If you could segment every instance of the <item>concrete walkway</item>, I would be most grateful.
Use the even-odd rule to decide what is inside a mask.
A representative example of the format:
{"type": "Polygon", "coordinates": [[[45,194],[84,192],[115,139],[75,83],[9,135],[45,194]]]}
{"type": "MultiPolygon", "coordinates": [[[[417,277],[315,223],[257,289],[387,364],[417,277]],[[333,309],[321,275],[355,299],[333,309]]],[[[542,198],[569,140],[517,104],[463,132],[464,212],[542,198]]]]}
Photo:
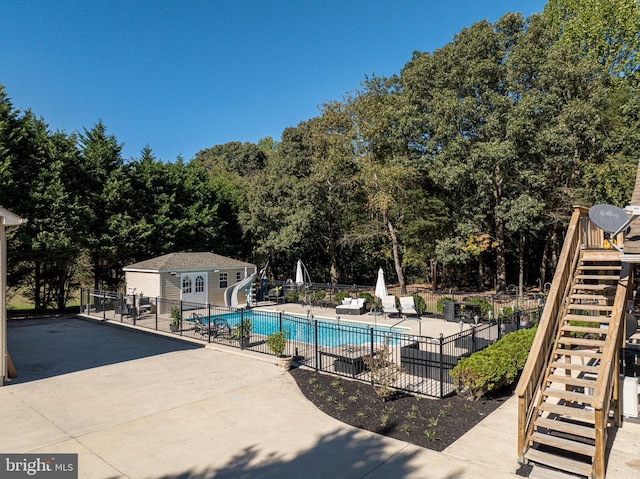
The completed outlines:
{"type": "MultiPolygon", "coordinates": [[[[516,405],[513,398],[442,454],[342,424],[316,409],[299,391],[290,375],[279,372],[270,357],[211,345],[204,347],[79,318],[16,321],[9,324],[9,351],[20,376],[0,391],[0,403],[5,416],[0,423],[0,453],[79,453],[79,478],[381,478],[486,479],[515,478],[516,405]]],[[[615,446],[624,434],[624,447],[615,447],[611,454],[608,479],[620,479],[639,475],[640,426],[635,429],[624,427],[617,435],[615,446]]]]}

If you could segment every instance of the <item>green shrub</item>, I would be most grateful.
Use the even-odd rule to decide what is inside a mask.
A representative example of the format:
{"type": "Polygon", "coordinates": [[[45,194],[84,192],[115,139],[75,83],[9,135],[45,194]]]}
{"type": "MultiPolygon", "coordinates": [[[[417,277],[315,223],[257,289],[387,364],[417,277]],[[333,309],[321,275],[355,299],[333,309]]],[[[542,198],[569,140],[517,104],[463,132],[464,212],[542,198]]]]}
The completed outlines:
{"type": "Polygon", "coordinates": [[[523,329],[507,335],[492,345],[461,360],[450,372],[458,389],[459,393],[467,396],[476,401],[489,392],[496,391],[504,386],[514,383],[524,366],[533,342],[537,327],[529,329],[523,329]]]}
{"type": "Polygon", "coordinates": [[[319,301],[323,300],[326,296],[326,292],[324,290],[320,290],[318,291],[309,296],[311,300],[319,301]]]}
{"type": "Polygon", "coordinates": [[[298,292],[295,290],[290,290],[286,292],[285,301],[288,303],[294,303],[298,301],[299,297],[298,292]]]}
{"type": "Polygon", "coordinates": [[[344,292],[339,292],[335,295],[334,299],[334,303],[339,304],[341,304],[342,300],[346,298],[350,298],[352,296],[347,292],[342,291],[344,292]]]}
{"type": "Polygon", "coordinates": [[[418,313],[418,314],[422,314],[426,312],[427,307],[426,302],[422,297],[417,294],[414,294],[413,297],[415,306],[418,313]]]}
{"type": "Polygon", "coordinates": [[[181,319],[182,319],[181,314],[181,310],[178,306],[173,306],[170,311],[171,320],[171,324],[175,327],[179,326],[181,319]]]}
{"type": "Polygon", "coordinates": [[[447,297],[440,297],[442,298],[438,299],[436,309],[437,313],[443,314],[444,312],[444,303],[454,301],[453,298],[447,297]]]}
{"type": "Polygon", "coordinates": [[[279,332],[275,332],[269,335],[266,340],[266,343],[269,349],[278,357],[283,356],[284,352],[286,348],[287,340],[287,330],[280,330],[279,332]]]}
{"type": "Polygon", "coordinates": [[[482,298],[471,298],[467,300],[464,302],[472,304],[477,304],[479,307],[480,315],[483,317],[487,317],[488,313],[492,308],[491,303],[488,301],[482,298]]]}
{"type": "Polygon", "coordinates": [[[366,309],[370,311],[376,304],[376,298],[369,293],[367,292],[360,292],[362,293],[358,293],[357,297],[360,298],[364,298],[365,300],[365,305],[366,309]]]}
{"type": "Polygon", "coordinates": [[[509,317],[521,310],[520,309],[516,307],[505,307],[507,308],[502,308],[501,312],[499,314],[500,317],[509,317]]]}

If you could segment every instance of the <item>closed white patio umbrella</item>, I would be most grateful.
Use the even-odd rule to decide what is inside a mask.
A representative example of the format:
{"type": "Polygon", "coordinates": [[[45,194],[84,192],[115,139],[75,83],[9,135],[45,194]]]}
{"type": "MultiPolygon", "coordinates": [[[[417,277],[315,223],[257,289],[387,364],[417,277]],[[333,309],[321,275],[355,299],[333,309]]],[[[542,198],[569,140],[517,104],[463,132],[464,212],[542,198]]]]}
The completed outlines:
{"type": "Polygon", "coordinates": [[[302,265],[301,259],[297,261],[296,273],[295,284],[301,287],[304,283],[304,279],[302,265]]]}
{"type": "Polygon", "coordinates": [[[384,277],[383,269],[380,266],[378,273],[375,289],[375,296],[380,299],[388,295],[384,277]]]}

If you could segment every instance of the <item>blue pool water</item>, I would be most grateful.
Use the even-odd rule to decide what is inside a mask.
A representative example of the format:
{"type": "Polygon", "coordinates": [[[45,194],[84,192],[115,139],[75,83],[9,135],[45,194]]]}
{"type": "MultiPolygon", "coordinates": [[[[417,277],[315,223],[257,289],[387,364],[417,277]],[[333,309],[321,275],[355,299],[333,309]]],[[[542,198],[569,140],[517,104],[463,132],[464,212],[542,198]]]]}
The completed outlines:
{"type": "MultiPolygon", "coordinates": [[[[287,336],[289,340],[314,344],[315,330],[314,321],[309,321],[304,318],[294,317],[283,314],[264,312],[245,311],[241,312],[227,313],[211,316],[208,321],[212,321],[216,319],[225,319],[231,327],[238,326],[242,314],[244,318],[250,318],[252,325],[251,329],[253,333],[267,336],[278,331],[282,328],[287,331],[287,336]],[[280,326],[280,318],[282,318],[282,326],[280,326]]],[[[317,330],[319,346],[332,347],[347,345],[357,345],[371,342],[371,328],[351,323],[347,324],[343,322],[338,325],[334,322],[317,320],[318,326],[317,330]]],[[[390,332],[400,332],[389,328],[374,328],[373,332],[374,342],[381,343],[390,332]]],[[[393,334],[389,343],[394,344],[393,334]]],[[[202,320],[207,321],[207,317],[202,320]]]]}

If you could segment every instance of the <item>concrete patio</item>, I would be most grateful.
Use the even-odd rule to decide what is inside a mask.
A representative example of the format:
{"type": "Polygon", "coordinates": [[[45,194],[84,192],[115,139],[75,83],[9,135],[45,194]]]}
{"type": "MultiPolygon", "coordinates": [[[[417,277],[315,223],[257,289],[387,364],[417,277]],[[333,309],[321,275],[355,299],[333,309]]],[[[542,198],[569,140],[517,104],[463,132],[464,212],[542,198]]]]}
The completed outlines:
{"type": "MultiPolygon", "coordinates": [[[[186,342],[87,319],[71,317],[9,322],[9,351],[20,376],[0,391],[5,416],[0,425],[0,451],[7,453],[78,453],[80,478],[373,478],[421,478],[440,479],[467,478],[515,478],[516,402],[513,398],[443,452],[443,454],[348,426],[322,413],[302,396],[290,375],[279,372],[271,357],[217,346],[186,342]]],[[[640,475],[640,425],[627,424],[617,432],[609,460],[608,479],[623,479],[640,475]]]]}

